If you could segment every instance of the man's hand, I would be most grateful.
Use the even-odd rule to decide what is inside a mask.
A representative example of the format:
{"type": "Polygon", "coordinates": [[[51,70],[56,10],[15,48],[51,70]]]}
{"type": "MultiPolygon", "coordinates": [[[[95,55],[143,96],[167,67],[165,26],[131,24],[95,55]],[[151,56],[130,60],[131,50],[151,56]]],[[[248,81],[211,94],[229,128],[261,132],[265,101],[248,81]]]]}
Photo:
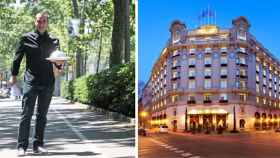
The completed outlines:
{"type": "Polygon", "coordinates": [[[11,76],[10,80],[8,81],[12,84],[10,85],[14,85],[17,81],[17,77],[15,76],[11,76]]]}

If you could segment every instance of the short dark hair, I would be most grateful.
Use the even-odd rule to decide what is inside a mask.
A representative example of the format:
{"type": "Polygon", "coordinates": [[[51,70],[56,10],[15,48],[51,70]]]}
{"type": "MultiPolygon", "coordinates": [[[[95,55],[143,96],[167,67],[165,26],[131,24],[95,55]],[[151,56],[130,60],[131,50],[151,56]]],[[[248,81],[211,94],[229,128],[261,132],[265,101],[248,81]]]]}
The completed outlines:
{"type": "Polygon", "coordinates": [[[44,16],[48,18],[47,19],[48,21],[49,14],[47,10],[44,10],[36,14],[35,18],[36,16],[36,18],[40,16],[44,16]]]}

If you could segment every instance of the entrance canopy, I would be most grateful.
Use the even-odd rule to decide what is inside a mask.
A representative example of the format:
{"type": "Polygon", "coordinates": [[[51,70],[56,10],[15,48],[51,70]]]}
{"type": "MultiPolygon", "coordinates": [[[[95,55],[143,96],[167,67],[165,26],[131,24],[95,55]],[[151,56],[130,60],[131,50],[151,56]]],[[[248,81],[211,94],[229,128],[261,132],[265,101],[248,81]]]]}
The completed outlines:
{"type": "Polygon", "coordinates": [[[228,114],[228,112],[226,110],[222,109],[193,109],[187,112],[189,113],[186,114],[228,114]]]}

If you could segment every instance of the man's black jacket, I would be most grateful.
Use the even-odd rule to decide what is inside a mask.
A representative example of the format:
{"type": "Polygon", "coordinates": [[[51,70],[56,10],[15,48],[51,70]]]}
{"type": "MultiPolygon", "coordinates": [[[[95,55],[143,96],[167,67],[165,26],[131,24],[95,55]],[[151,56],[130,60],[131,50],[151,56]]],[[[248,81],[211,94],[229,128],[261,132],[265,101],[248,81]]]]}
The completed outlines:
{"type": "Polygon", "coordinates": [[[58,39],[57,39],[50,37],[48,33],[41,34],[37,31],[33,31],[25,34],[21,37],[20,42],[15,55],[12,65],[11,72],[13,76],[15,76],[19,73],[20,64],[22,60],[24,55],[26,56],[26,70],[24,76],[24,81],[28,84],[33,85],[44,86],[49,87],[54,85],[54,80],[55,80],[53,72],[53,67],[52,63],[45,59],[49,57],[51,53],[59,47],[59,43],[58,39]]]}

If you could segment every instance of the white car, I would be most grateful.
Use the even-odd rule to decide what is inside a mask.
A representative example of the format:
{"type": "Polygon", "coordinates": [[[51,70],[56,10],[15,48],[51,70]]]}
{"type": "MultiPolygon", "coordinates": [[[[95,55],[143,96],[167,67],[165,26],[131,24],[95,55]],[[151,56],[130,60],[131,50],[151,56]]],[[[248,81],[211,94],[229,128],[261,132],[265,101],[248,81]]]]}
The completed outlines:
{"type": "Polygon", "coordinates": [[[164,125],[160,125],[159,129],[159,133],[168,133],[168,126],[164,125]]]}

